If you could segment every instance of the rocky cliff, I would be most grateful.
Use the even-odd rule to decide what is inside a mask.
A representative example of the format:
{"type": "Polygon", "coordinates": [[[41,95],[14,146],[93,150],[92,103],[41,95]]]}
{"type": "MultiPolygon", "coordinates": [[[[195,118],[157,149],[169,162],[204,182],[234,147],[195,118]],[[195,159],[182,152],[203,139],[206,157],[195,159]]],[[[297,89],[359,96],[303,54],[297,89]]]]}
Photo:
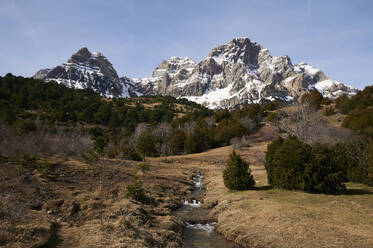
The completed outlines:
{"type": "Polygon", "coordinates": [[[33,77],[49,81],[53,80],[75,88],[91,88],[108,97],[130,97],[144,95],[170,95],[176,97],[183,97],[211,108],[235,108],[241,104],[258,103],[263,103],[274,100],[286,102],[293,102],[304,93],[314,89],[319,90],[326,97],[336,97],[341,94],[351,95],[356,93],[356,89],[334,80],[328,78],[322,71],[304,63],[293,65],[289,56],[276,57],[271,55],[269,51],[256,42],[252,42],[247,38],[236,38],[228,43],[212,49],[206,58],[197,63],[187,57],[172,57],[163,61],[152,73],[150,78],[139,78],[119,77],[110,62],[101,53],[91,53],[85,48],[81,49],[69,59],[67,63],[52,69],[42,69],[33,77]]]}

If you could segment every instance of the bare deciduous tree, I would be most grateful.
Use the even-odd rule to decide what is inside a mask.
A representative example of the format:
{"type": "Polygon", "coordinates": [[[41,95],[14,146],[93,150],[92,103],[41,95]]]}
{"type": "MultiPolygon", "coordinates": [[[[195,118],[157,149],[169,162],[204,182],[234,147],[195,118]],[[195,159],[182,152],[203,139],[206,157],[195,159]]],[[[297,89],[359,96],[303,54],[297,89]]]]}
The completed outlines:
{"type": "Polygon", "coordinates": [[[343,128],[338,128],[330,126],[323,118],[321,114],[317,112],[314,108],[312,108],[308,102],[302,102],[304,103],[299,103],[289,110],[280,112],[278,114],[278,119],[276,123],[277,126],[280,131],[284,131],[289,134],[293,135],[307,143],[312,144],[317,142],[327,144],[333,144],[350,140],[354,135],[350,130],[343,128]]]}
{"type": "Polygon", "coordinates": [[[152,133],[154,136],[162,139],[166,139],[170,137],[172,133],[172,127],[169,123],[163,122],[161,123],[159,123],[154,129],[152,133]]]}
{"type": "Polygon", "coordinates": [[[76,157],[80,157],[80,154],[86,151],[92,144],[91,138],[88,135],[76,130],[65,131],[61,129],[52,130],[42,126],[39,126],[37,130],[24,134],[17,134],[8,126],[0,123],[0,153],[6,156],[12,156],[18,153],[36,154],[48,156],[53,155],[57,155],[63,157],[67,157],[71,156],[76,157]]]}

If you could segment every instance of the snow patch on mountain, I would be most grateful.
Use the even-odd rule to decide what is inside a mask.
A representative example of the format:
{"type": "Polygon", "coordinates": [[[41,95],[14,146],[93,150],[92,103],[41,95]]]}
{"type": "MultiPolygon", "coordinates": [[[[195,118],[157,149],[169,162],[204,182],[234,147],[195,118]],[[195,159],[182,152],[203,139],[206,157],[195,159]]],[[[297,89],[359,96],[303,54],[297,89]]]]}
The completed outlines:
{"type": "Polygon", "coordinates": [[[211,108],[235,108],[242,104],[261,103],[276,100],[290,103],[295,101],[302,95],[310,90],[317,89],[326,97],[334,98],[342,94],[354,95],[357,90],[352,87],[328,78],[321,70],[313,67],[304,62],[293,65],[290,58],[286,55],[280,57],[272,56],[269,51],[258,43],[251,41],[247,38],[236,38],[226,44],[213,48],[203,60],[197,63],[188,57],[173,57],[163,60],[161,64],[154,69],[149,78],[139,78],[119,77],[112,65],[102,53],[96,52],[90,53],[87,48],[83,48],[73,55],[66,63],[51,69],[42,69],[33,77],[47,81],[55,81],[72,88],[91,88],[106,97],[130,97],[146,95],[168,95],[180,98],[186,98],[211,108]]]}

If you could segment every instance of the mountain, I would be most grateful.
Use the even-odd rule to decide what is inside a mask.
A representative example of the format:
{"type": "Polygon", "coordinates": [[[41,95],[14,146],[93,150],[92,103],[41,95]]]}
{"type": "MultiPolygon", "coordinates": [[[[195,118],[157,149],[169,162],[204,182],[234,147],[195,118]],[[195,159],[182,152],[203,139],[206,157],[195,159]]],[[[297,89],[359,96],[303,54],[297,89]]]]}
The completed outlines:
{"type": "Polygon", "coordinates": [[[164,61],[153,72],[151,78],[143,79],[133,79],[131,83],[138,87],[136,91],[143,94],[155,95],[159,94],[177,97],[183,97],[212,108],[231,108],[244,103],[263,103],[273,100],[278,100],[286,102],[292,102],[306,92],[315,88],[319,90],[324,96],[335,97],[341,94],[356,94],[356,89],[326,77],[322,70],[316,69],[305,63],[293,65],[288,56],[276,57],[270,55],[269,51],[256,42],[252,42],[247,38],[237,38],[226,44],[212,49],[208,55],[198,64],[187,58],[180,58],[174,57],[164,61]]]}
{"type": "Polygon", "coordinates": [[[293,65],[289,56],[275,57],[270,55],[269,51],[256,42],[252,42],[247,38],[236,38],[228,43],[212,49],[206,58],[198,63],[187,57],[172,57],[163,61],[152,73],[150,78],[139,78],[119,77],[110,63],[102,54],[98,53],[91,54],[85,47],[80,50],[69,59],[68,63],[51,69],[40,70],[34,77],[48,81],[54,80],[70,87],[79,88],[89,87],[101,93],[105,96],[116,97],[128,97],[144,95],[168,95],[178,98],[183,97],[211,108],[235,108],[241,104],[254,103],[263,103],[274,100],[286,102],[293,102],[304,93],[314,89],[319,90],[324,96],[334,98],[341,94],[354,95],[357,90],[340,82],[330,79],[321,71],[305,63],[293,65]]]}
{"type": "Polygon", "coordinates": [[[76,53],[71,56],[67,63],[57,66],[51,69],[43,69],[37,72],[34,76],[35,79],[41,79],[47,81],[55,81],[69,87],[78,89],[85,88],[90,88],[98,92],[107,97],[129,97],[128,89],[122,83],[112,65],[103,54],[95,52],[96,53],[91,53],[86,47],[82,48],[76,53]]]}

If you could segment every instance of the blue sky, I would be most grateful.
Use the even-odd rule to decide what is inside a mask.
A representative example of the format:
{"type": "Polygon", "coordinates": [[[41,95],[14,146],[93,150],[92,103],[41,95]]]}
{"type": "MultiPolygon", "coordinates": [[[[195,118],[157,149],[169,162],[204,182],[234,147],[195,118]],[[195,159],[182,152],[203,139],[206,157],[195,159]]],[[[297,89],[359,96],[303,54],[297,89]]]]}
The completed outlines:
{"type": "Polygon", "coordinates": [[[304,61],[315,67],[322,69],[329,77],[360,88],[373,83],[372,69],[373,51],[373,0],[327,0],[232,0],[228,1],[210,0],[147,0],[110,0],[0,0],[0,75],[4,75],[8,72],[18,75],[31,76],[40,69],[53,67],[64,62],[81,47],[85,46],[92,51],[100,51],[110,60],[120,76],[149,77],[153,69],[165,58],[173,56],[188,56],[199,62],[213,47],[228,42],[235,37],[247,37],[259,43],[270,50],[271,54],[275,56],[289,55],[294,64],[304,61]]]}

